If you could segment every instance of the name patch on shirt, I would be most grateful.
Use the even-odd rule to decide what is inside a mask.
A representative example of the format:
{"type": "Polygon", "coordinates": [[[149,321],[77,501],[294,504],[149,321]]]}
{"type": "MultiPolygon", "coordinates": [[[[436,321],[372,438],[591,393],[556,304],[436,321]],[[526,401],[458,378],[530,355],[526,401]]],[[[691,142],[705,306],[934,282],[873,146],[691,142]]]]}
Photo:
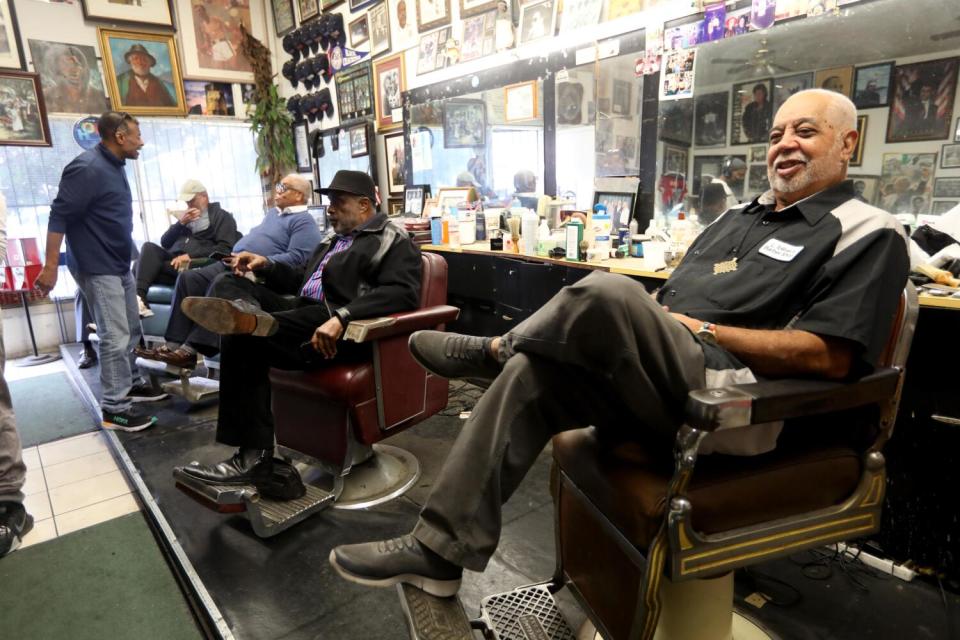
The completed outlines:
{"type": "Polygon", "coordinates": [[[760,254],[765,255],[776,260],[784,262],[790,262],[805,248],[802,246],[793,245],[774,239],[770,239],[758,250],[760,254]]]}

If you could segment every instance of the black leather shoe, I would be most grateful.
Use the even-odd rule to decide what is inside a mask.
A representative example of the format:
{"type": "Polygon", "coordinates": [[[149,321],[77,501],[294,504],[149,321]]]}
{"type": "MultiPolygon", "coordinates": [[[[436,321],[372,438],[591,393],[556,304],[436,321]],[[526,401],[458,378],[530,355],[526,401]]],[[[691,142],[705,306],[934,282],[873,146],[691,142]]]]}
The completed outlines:
{"type": "Polygon", "coordinates": [[[27,513],[21,503],[9,501],[0,502],[0,558],[16,550],[20,545],[24,536],[32,529],[34,521],[32,516],[27,513]]]}
{"type": "Polygon", "coordinates": [[[382,541],[339,546],[332,549],[329,560],[335,570],[346,580],[367,586],[386,587],[401,583],[411,584],[432,595],[439,597],[450,597],[458,592],[462,576],[462,568],[446,560],[409,534],[398,538],[382,541]]]}
{"type": "Polygon", "coordinates": [[[464,378],[472,380],[489,381],[495,378],[501,372],[501,365],[490,351],[491,338],[428,330],[411,333],[408,343],[411,354],[424,369],[436,375],[450,379],[464,378]]]}
{"type": "Polygon", "coordinates": [[[92,367],[97,363],[98,359],[96,352],[92,349],[84,349],[81,354],[77,362],[78,369],[86,369],[92,367]]]}
{"type": "Polygon", "coordinates": [[[185,475],[208,484],[217,485],[253,485],[265,497],[280,500],[291,500],[304,496],[306,491],[298,472],[293,466],[286,462],[272,457],[272,450],[249,449],[240,448],[230,459],[213,466],[201,465],[195,462],[180,468],[185,475]]]}

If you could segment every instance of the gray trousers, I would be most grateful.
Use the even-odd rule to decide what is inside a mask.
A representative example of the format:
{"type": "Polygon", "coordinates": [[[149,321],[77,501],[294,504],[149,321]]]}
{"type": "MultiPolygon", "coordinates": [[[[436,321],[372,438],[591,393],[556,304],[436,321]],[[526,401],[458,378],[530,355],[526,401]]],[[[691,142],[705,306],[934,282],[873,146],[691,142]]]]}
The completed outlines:
{"type": "Polygon", "coordinates": [[[23,502],[24,496],[21,490],[24,483],[26,469],[22,459],[22,452],[21,443],[16,426],[9,389],[3,373],[5,369],[5,351],[2,339],[2,326],[0,326],[0,502],[23,502]]]}
{"type": "Polygon", "coordinates": [[[552,436],[561,431],[593,425],[601,435],[617,440],[659,440],[667,447],[682,423],[684,402],[690,390],[704,385],[704,357],[699,343],[687,328],[668,315],[640,284],[624,276],[596,272],[560,292],[502,339],[501,347],[509,357],[502,371],[479,401],[465,423],[433,487],[414,530],[414,537],[449,561],[474,571],[482,571],[498,545],[501,527],[501,505],[508,500],[552,436]]]}

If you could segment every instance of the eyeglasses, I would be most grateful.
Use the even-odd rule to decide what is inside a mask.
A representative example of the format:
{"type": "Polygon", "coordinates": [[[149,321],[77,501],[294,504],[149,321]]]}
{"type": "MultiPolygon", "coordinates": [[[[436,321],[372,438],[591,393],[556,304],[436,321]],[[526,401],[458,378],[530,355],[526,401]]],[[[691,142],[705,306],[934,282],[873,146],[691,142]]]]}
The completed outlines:
{"type": "Polygon", "coordinates": [[[275,190],[277,194],[282,194],[290,190],[288,186],[281,182],[280,182],[275,185],[275,190]]]}

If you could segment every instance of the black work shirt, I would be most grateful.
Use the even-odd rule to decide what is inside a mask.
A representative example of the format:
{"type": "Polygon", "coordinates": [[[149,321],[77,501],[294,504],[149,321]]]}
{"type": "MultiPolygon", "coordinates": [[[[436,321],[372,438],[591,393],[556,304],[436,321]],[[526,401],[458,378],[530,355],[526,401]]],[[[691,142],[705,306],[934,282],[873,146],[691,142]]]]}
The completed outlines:
{"type": "MultiPolygon", "coordinates": [[[[902,226],[890,214],[857,200],[851,181],[847,180],[776,212],[771,191],[745,205],[729,210],[699,235],[685,257],[658,294],[658,300],[673,311],[718,324],[757,329],[795,329],[848,340],[859,346],[858,355],[864,364],[874,365],[886,342],[910,266],[902,226]],[[737,258],[736,270],[715,274],[715,265],[737,258]]],[[[708,368],[724,368],[737,364],[724,349],[704,349],[708,368]]]]}

